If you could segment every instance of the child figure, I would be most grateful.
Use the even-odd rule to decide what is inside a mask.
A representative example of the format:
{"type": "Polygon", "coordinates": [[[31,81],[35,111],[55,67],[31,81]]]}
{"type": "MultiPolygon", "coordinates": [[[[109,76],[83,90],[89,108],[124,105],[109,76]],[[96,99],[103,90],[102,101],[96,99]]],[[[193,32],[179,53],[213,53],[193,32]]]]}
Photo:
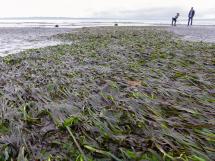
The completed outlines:
{"type": "Polygon", "coordinates": [[[178,18],[180,14],[178,12],[175,17],[172,18],[172,26],[176,26],[176,23],[178,18]]]}

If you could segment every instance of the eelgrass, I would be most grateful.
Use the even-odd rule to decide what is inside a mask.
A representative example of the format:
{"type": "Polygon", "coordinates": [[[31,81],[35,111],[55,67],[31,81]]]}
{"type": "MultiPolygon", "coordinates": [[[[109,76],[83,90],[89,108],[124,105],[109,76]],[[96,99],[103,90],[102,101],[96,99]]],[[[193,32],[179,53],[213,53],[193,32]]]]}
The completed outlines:
{"type": "Polygon", "coordinates": [[[32,49],[16,55],[11,55],[1,59],[0,67],[0,160],[75,160],[80,161],[89,160],[117,160],[133,160],[168,161],[172,160],[187,161],[211,161],[215,159],[215,67],[214,59],[215,55],[215,48],[214,44],[184,42],[164,31],[151,28],[129,27],[82,29],[74,33],[55,36],[65,41],[73,41],[72,45],[62,45],[40,49],[32,49]]]}

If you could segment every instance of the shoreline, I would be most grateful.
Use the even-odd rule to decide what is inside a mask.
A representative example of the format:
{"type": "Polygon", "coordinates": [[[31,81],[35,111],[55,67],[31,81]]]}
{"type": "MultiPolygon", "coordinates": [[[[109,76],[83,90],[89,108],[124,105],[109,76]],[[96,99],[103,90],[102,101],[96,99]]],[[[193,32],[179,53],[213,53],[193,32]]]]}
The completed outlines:
{"type": "MultiPolygon", "coordinates": [[[[63,29],[67,30],[72,29],[91,28],[100,27],[114,27],[114,24],[118,24],[119,26],[117,27],[176,27],[174,28],[181,27],[187,27],[187,24],[177,24],[177,26],[172,26],[171,23],[167,24],[161,24],[157,23],[153,24],[144,23],[146,24],[138,23],[136,25],[132,23],[125,23],[127,24],[119,23],[115,22],[110,25],[98,25],[92,26],[88,25],[84,26],[78,25],[76,26],[68,25],[68,27],[63,26],[55,27],[54,23],[53,26],[0,26],[0,29],[63,29]]],[[[208,24],[204,25],[195,25],[195,24],[191,26],[195,28],[202,27],[207,27],[205,28],[215,27],[215,24],[209,25],[208,24]]]]}
{"type": "MultiPolygon", "coordinates": [[[[85,19],[86,18],[74,19],[64,19],[58,18],[60,19],[54,18],[55,19],[43,18],[39,19],[39,18],[16,19],[2,20],[0,18],[0,26],[5,26],[3,25],[10,26],[16,25],[19,26],[27,26],[32,27],[36,26],[47,27],[53,27],[56,25],[63,26],[67,28],[81,27],[86,26],[90,27],[101,26],[114,26],[115,23],[118,23],[120,25],[129,26],[133,25],[140,26],[165,26],[171,24],[171,17],[168,19],[161,19],[157,20],[155,19],[151,20],[143,19],[118,19],[110,18],[106,19],[98,18],[94,19],[89,18],[85,19]]],[[[214,21],[211,19],[195,19],[195,21],[194,21],[196,25],[215,25],[214,21]]],[[[187,24],[187,19],[181,18],[178,22],[178,24],[187,24]]]]}

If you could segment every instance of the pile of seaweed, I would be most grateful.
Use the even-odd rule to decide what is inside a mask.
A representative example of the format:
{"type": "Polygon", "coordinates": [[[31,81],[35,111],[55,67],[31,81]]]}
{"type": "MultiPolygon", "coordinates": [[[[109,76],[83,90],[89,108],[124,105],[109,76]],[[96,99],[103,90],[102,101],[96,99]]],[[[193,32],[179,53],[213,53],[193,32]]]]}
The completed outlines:
{"type": "Polygon", "coordinates": [[[185,161],[209,161],[215,159],[215,44],[198,43],[181,41],[168,32],[151,28],[135,27],[101,27],[99,28],[85,28],[69,34],[58,35],[54,38],[74,42],[69,45],[61,45],[39,49],[31,49],[18,54],[5,57],[0,59],[0,160],[46,160],[109,161],[113,160],[120,161],[168,161],[172,160],[185,161]]]}

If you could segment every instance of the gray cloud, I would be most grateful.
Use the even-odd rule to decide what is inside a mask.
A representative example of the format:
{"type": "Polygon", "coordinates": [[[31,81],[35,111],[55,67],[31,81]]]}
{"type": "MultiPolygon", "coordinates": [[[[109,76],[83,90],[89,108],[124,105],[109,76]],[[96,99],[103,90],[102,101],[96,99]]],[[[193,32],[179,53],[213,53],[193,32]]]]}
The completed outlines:
{"type": "MultiPolygon", "coordinates": [[[[168,19],[171,17],[175,16],[176,13],[179,12],[181,16],[181,18],[186,18],[188,14],[189,10],[187,11],[179,7],[171,7],[173,8],[168,7],[164,7],[162,8],[151,8],[136,10],[117,10],[107,11],[97,12],[93,14],[93,17],[112,18],[132,19],[168,19]]],[[[198,18],[207,18],[205,17],[211,18],[215,18],[215,15],[213,11],[215,10],[211,8],[211,9],[204,11],[196,11],[198,18]]]]}

